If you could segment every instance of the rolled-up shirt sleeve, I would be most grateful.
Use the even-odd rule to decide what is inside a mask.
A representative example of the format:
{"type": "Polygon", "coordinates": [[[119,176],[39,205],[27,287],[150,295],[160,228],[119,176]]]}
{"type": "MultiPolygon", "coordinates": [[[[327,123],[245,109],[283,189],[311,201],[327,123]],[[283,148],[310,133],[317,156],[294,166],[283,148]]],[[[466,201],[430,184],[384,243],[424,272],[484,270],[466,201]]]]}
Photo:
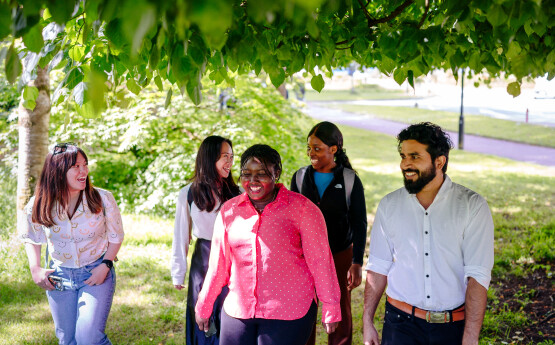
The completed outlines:
{"type": "Polygon", "coordinates": [[[387,276],[393,262],[393,256],[391,246],[386,233],[384,218],[385,219],[383,200],[379,205],[377,210],[375,219],[373,224],[370,238],[369,255],[368,262],[365,269],[368,271],[372,271],[387,276]]]}
{"type": "Polygon", "coordinates": [[[101,193],[105,215],[105,219],[106,229],[108,237],[108,241],[112,243],[122,243],[124,238],[124,233],[121,215],[119,208],[113,195],[110,192],[102,190],[101,193]]]}
{"type": "Polygon", "coordinates": [[[490,210],[486,201],[480,196],[476,194],[472,198],[480,198],[474,203],[476,206],[469,215],[469,221],[464,233],[464,238],[462,248],[463,252],[465,281],[471,277],[487,289],[491,280],[491,272],[494,262],[494,226],[490,210]]]}
{"type": "Polygon", "coordinates": [[[340,290],[332,254],[330,249],[328,240],[325,220],[319,209],[306,198],[306,205],[303,209],[305,214],[300,219],[311,219],[314,221],[308,222],[300,222],[300,232],[302,243],[303,253],[308,267],[313,277],[317,296],[322,303],[322,322],[329,323],[341,321],[340,290]]]}
{"type": "Polygon", "coordinates": [[[190,186],[181,190],[178,197],[175,219],[173,240],[172,245],[171,270],[172,281],[174,285],[183,285],[187,270],[187,259],[192,223],[189,206],[187,200],[187,193],[190,186]]]}
{"type": "Polygon", "coordinates": [[[18,226],[18,235],[20,239],[27,243],[42,245],[47,243],[46,235],[43,227],[39,224],[32,222],[32,210],[34,202],[34,198],[33,196],[23,210],[18,210],[17,214],[18,220],[17,224],[18,226]]]}

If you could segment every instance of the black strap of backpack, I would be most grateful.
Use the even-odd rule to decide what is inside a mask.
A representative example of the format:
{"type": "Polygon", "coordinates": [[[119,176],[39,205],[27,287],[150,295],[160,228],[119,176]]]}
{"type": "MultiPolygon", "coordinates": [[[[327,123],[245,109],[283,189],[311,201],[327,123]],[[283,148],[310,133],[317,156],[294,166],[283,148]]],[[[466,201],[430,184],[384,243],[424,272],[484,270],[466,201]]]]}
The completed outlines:
{"type": "Polygon", "coordinates": [[[187,201],[189,208],[190,210],[193,202],[192,185],[188,190],[187,197],[187,201]]]}

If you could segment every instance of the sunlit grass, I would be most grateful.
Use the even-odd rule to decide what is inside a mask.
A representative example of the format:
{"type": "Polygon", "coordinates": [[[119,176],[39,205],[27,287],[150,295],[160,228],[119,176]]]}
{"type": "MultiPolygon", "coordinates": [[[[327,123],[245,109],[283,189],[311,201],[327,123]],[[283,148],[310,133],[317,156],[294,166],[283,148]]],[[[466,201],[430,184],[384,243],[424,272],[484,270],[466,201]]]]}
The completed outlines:
{"type": "MultiPolygon", "coordinates": [[[[453,180],[478,192],[486,198],[492,211],[495,227],[495,265],[493,275],[493,282],[508,274],[525,275],[532,265],[542,262],[553,262],[555,243],[555,216],[553,209],[555,198],[555,169],[496,157],[454,150],[450,157],[448,173],[453,180]]],[[[171,281],[169,265],[173,232],[173,220],[150,216],[123,214],[126,237],[117,262],[117,288],[106,332],[114,344],[184,344],[184,319],[186,292],[174,289],[171,281]]],[[[44,292],[32,282],[23,249],[14,238],[15,218],[6,218],[5,229],[1,232],[0,262],[0,344],[56,344],[53,324],[44,292]]],[[[378,203],[384,195],[402,186],[402,177],[399,171],[399,158],[394,137],[341,126],[345,139],[345,148],[364,185],[370,226],[378,203]]],[[[529,322],[524,315],[515,311],[493,314],[488,310],[481,344],[498,343],[507,338],[495,329],[513,329],[529,322]]],[[[363,284],[352,292],[354,344],[362,343],[363,284]]],[[[0,200],[14,200],[15,189],[3,188],[11,181],[0,181],[0,200]]],[[[376,326],[381,331],[383,316],[383,300],[376,315],[376,326]]],[[[325,344],[327,339],[321,326],[317,326],[318,344],[325,344]]],[[[7,209],[15,206],[6,203],[7,209]]]]}
{"type": "Polygon", "coordinates": [[[313,90],[308,89],[304,98],[308,101],[322,101],[345,100],[362,100],[395,99],[410,98],[411,96],[403,91],[384,89],[377,85],[372,85],[362,85],[358,86],[353,90],[339,90],[327,89],[325,88],[319,93],[313,90]]]}

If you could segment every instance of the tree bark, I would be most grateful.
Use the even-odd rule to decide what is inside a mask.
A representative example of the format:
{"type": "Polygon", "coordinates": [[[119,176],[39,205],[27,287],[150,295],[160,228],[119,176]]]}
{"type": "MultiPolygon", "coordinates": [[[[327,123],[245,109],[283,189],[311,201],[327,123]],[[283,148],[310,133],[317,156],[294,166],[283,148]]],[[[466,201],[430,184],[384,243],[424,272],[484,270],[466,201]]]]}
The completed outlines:
{"type": "Polygon", "coordinates": [[[35,185],[39,178],[45,158],[48,152],[48,143],[49,121],[51,107],[50,98],[50,91],[48,69],[37,67],[37,78],[30,84],[38,88],[39,94],[36,100],[36,106],[32,111],[22,107],[22,99],[18,109],[19,142],[18,149],[18,169],[17,192],[17,201],[18,223],[23,220],[19,215],[34,192],[35,185]]]}

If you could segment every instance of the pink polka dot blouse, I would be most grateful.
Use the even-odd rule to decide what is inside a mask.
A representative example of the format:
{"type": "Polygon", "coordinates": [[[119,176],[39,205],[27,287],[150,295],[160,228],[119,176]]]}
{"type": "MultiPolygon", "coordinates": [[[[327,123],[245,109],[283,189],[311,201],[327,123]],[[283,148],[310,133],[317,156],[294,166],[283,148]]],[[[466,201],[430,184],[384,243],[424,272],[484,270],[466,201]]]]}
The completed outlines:
{"type": "Polygon", "coordinates": [[[212,311],[213,303],[224,285],[228,285],[230,291],[224,303],[224,310],[230,316],[241,319],[258,318],[288,320],[295,320],[304,316],[317,295],[322,304],[322,320],[327,323],[341,321],[340,300],[340,292],[332,256],[328,242],[325,220],[319,209],[309,200],[300,194],[289,191],[282,184],[278,184],[279,192],[275,200],[266,206],[261,215],[257,212],[245,193],[226,202],[222,207],[215,223],[208,271],[195,310],[202,318],[208,318],[212,311]]]}

